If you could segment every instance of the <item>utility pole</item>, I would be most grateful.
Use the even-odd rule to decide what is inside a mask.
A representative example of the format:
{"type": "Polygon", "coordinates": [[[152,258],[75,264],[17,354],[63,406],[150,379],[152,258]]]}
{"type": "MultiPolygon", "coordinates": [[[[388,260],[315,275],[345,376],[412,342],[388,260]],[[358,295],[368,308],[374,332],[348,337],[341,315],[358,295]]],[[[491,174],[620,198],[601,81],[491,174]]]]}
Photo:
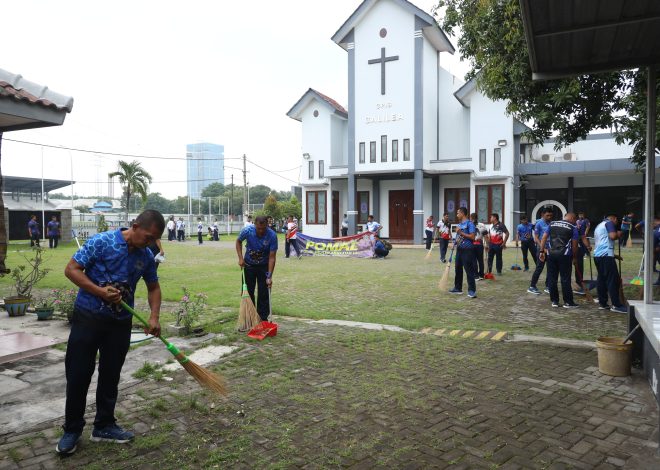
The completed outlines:
{"type": "Polygon", "coordinates": [[[247,185],[246,172],[247,174],[246,167],[246,156],[244,153],[243,158],[243,182],[244,186],[243,199],[243,215],[246,216],[248,215],[248,205],[249,201],[247,199],[247,185]]]}
{"type": "Polygon", "coordinates": [[[234,182],[233,173],[231,176],[231,196],[229,206],[229,211],[232,216],[233,214],[233,196],[234,186],[234,182]]]}

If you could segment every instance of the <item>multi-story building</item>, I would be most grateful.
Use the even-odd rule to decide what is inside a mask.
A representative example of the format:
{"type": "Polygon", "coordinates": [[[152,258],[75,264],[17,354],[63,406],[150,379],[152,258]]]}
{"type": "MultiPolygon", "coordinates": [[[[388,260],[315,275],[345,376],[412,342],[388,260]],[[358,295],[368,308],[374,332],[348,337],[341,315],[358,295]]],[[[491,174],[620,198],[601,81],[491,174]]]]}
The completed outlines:
{"type": "Polygon", "coordinates": [[[187,192],[190,197],[195,198],[201,197],[202,191],[209,185],[215,182],[224,183],[224,146],[216,144],[203,142],[203,143],[188,144],[186,156],[187,158],[187,192]]]}
{"type": "Polygon", "coordinates": [[[487,224],[489,214],[495,212],[511,228],[515,227],[522,212],[535,219],[542,205],[555,205],[559,214],[568,210],[584,210],[594,219],[611,210],[621,214],[632,209],[641,215],[642,178],[630,163],[631,147],[616,145],[611,134],[594,135],[560,152],[552,151],[552,144],[539,147],[527,145],[521,135],[527,126],[505,112],[505,102],[491,100],[479,91],[474,80],[465,84],[439,65],[441,54],[454,54],[454,48],[432,16],[405,0],[364,0],[331,39],[346,51],[348,60],[348,109],[318,91],[309,89],[286,114],[302,123],[302,149],[303,225],[307,234],[320,237],[337,236],[343,214],[349,215],[349,234],[361,230],[370,213],[383,225],[382,236],[393,240],[421,242],[426,217],[433,214],[436,221],[446,211],[453,221],[458,207],[465,206],[487,224]]]}

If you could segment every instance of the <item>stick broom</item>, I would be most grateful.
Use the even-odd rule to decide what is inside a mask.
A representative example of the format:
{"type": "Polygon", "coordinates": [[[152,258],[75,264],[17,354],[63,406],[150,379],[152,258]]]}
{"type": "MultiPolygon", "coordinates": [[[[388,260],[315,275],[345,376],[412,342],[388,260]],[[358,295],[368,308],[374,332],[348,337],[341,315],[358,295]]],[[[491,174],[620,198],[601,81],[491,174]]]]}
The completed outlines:
{"type": "Polygon", "coordinates": [[[448,262],[444,272],[439,282],[438,287],[441,290],[446,290],[448,286],[448,280],[453,259],[454,250],[457,244],[458,244],[458,240],[455,240],[450,254],[450,258],[448,262]]]}
{"type": "MultiPolygon", "coordinates": [[[[216,374],[198,365],[192,361],[174,345],[166,340],[163,336],[157,337],[165,344],[167,349],[172,353],[177,360],[188,373],[201,385],[212,391],[221,395],[227,395],[227,389],[223,379],[216,374]]],[[[149,327],[149,325],[137,312],[123,301],[119,304],[141,322],[144,326],[149,327]]]]}

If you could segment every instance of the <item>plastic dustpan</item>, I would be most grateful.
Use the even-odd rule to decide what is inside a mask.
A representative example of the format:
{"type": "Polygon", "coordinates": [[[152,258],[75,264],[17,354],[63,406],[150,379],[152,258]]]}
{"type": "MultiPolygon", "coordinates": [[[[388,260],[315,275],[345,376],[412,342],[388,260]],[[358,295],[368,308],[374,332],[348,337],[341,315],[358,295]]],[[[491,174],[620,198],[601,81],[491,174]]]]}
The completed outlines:
{"type": "Polygon", "coordinates": [[[275,323],[267,321],[262,321],[248,332],[247,336],[258,340],[262,340],[266,337],[276,336],[278,327],[279,326],[275,323]]]}
{"type": "Polygon", "coordinates": [[[522,270],[521,266],[517,264],[513,264],[511,267],[511,270],[519,271],[522,270]]]}
{"type": "Polygon", "coordinates": [[[494,280],[495,280],[495,276],[491,273],[486,273],[484,276],[485,279],[494,280]]]}
{"type": "Polygon", "coordinates": [[[642,286],[644,285],[644,281],[641,277],[637,276],[635,276],[630,282],[630,284],[635,285],[642,286]]]}

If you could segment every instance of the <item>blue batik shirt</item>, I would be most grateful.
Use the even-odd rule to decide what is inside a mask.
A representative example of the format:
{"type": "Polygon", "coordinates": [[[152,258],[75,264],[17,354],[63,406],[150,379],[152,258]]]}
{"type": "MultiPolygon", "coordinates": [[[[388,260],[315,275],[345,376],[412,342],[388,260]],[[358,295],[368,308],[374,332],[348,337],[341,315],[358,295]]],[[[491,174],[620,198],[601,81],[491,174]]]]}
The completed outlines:
{"type": "MultiPolygon", "coordinates": [[[[476,228],[472,221],[466,220],[458,224],[458,228],[464,233],[469,235],[476,233],[476,228]]],[[[457,248],[473,248],[473,240],[465,237],[459,237],[460,241],[457,248]]]]}
{"type": "Polygon", "coordinates": [[[32,236],[33,235],[40,235],[39,225],[37,221],[31,219],[28,223],[28,228],[32,236]]]}
{"type": "Polygon", "coordinates": [[[241,242],[246,240],[246,247],[244,256],[244,260],[246,264],[254,266],[260,266],[267,265],[270,252],[276,252],[278,248],[277,234],[272,229],[267,228],[263,237],[259,237],[256,232],[256,228],[253,224],[243,228],[239,235],[238,240],[241,242]]]}
{"type": "MultiPolygon", "coordinates": [[[[534,231],[536,234],[540,243],[544,233],[549,227],[549,225],[544,219],[540,218],[542,219],[538,219],[534,227],[534,231]]],[[[546,248],[549,247],[549,239],[546,244],[546,248]]]]}
{"type": "Polygon", "coordinates": [[[532,239],[532,234],[534,227],[531,223],[522,224],[522,223],[517,226],[517,231],[519,240],[522,241],[528,241],[532,239]]]}
{"type": "MultiPolygon", "coordinates": [[[[138,282],[142,277],[148,283],[158,282],[156,266],[153,256],[147,248],[137,248],[130,252],[122,234],[123,228],[118,230],[99,233],[88,240],[72,257],[74,261],[83,267],[88,278],[96,285],[102,285],[112,282],[126,283],[131,292],[122,298],[130,306],[134,306],[134,293],[138,282]]],[[[100,298],[80,288],[75,303],[75,308],[84,311],[104,317],[110,317],[120,320],[125,320],[131,317],[131,314],[122,310],[118,314],[100,298]]]]}

